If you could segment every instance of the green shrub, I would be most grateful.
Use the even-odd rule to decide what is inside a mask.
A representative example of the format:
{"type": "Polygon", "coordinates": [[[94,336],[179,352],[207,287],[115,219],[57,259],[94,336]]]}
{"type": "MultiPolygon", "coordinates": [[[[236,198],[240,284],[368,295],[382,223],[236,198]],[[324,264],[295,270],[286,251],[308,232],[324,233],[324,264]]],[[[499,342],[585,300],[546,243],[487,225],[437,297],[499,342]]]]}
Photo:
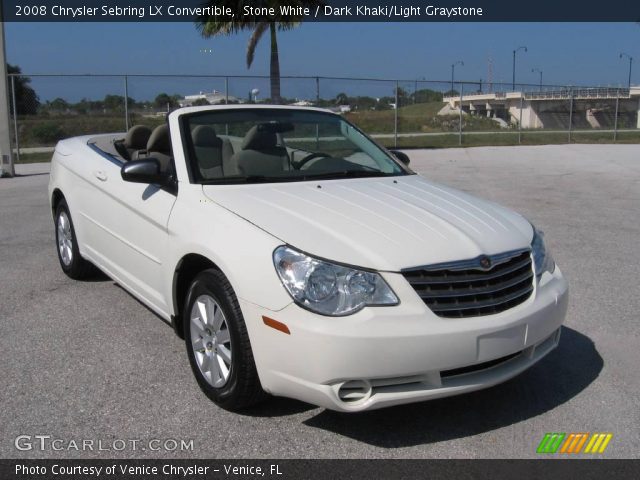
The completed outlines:
{"type": "Polygon", "coordinates": [[[40,124],[33,127],[32,135],[40,142],[43,143],[54,143],[66,137],[67,135],[63,128],[59,125],[53,122],[44,122],[40,124]]]}

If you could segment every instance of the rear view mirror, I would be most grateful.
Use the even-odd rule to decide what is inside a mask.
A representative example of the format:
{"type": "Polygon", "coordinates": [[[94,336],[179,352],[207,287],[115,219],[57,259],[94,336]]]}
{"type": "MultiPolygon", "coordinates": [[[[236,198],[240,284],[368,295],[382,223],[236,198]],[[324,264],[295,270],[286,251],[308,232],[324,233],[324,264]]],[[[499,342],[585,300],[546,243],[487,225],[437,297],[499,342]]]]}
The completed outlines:
{"type": "Polygon", "coordinates": [[[403,152],[396,150],[390,150],[390,154],[391,153],[400,161],[405,165],[408,166],[410,163],[410,159],[408,155],[403,152]]]}

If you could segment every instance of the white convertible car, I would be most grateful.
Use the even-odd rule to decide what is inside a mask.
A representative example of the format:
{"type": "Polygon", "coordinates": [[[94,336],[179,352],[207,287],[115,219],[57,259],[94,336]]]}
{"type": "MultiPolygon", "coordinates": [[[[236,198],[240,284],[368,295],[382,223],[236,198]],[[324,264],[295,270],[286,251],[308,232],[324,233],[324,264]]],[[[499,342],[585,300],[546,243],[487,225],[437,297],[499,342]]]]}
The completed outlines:
{"type": "Polygon", "coordinates": [[[168,123],[152,130],[139,124],[126,133],[73,138],[58,142],[53,158],[48,192],[55,222],[56,244],[61,267],[72,279],[86,277],[96,266],[173,326],[185,340],[190,365],[203,392],[221,407],[234,410],[252,405],[270,394],[295,398],[331,409],[352,412],[448,396],[492,386],[526,370],[557,346],[567,306],[567,283],[545,247],[543,235],[522,216],[497,205],[432,182],[410,171],[405,153],[386,151],[340,116],[320,109],[246,105],[182,108],[168,115],[168,123]]]}

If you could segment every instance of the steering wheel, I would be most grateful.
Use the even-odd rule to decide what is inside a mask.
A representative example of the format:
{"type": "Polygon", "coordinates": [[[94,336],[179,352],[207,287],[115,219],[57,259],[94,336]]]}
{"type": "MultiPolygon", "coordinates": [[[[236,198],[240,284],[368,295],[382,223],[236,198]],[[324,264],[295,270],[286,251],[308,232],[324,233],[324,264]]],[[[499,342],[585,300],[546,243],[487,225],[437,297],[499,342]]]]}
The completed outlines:
{"type": "Polygon", "coordinates": [[[294,167],[299,170],[306,164],[310,161],[316,158],[330,158],[333,156],[332,155],[322,152],[315,152],[306,156],[300,160],[296,162],[295,161],[294,167]]]}

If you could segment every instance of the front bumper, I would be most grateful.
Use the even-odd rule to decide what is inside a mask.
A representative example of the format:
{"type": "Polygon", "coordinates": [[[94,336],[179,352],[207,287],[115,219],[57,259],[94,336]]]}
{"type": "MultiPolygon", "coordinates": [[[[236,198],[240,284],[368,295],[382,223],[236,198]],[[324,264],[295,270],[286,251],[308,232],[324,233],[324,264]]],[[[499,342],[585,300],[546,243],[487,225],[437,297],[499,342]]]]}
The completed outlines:
{"type": "Polygon", "coordinates": [[[455,319],[438,317],[429,310],[401,274],[382,274],[401,300],[401,304],[393,307],[369,307],[349,317],[326,317],[315,314],[292,304],[276,313],[240,299],[240,303],[250,335],[255,361],[263,388],[273,395],[291,397],[338,411],[360,411],[448,396],[489,387],[509,379],[530,367],[557,346],[568,303],[568,286],[558,267],[552,274],[546,272],[536,284],[533,294],[523,303],[507,311],[488,316],[455,319]],[[288,326],[290,335],[269,327],[262,321],[264,315],[288,326]]]}

